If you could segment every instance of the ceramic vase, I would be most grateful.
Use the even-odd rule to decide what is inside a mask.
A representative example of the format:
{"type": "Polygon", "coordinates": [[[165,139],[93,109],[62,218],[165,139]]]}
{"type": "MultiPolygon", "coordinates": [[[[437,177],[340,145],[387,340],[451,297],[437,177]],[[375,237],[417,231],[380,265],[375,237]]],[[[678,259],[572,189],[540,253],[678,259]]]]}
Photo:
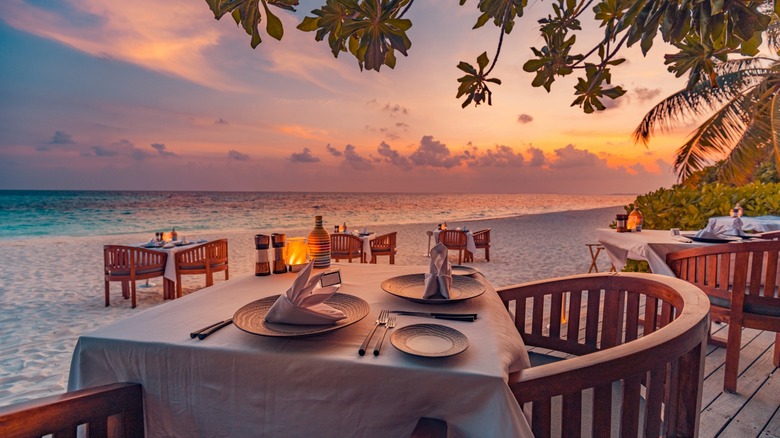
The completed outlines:
{"type": "Polygon", "coordinates": [[[313,262],[313,268],[326,268],[330,266],[331,260],[331,249],[330,234],[322,227],[322,216],[315,216],[315,226],[308,237],[308,244],[309,254],[313,262]]]}

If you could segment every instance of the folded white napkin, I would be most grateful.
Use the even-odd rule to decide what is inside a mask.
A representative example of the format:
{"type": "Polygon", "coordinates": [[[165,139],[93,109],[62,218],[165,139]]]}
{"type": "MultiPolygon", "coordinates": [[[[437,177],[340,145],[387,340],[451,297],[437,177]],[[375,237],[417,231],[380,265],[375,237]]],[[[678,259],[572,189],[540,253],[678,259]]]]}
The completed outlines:
{"type": "Polygon", "coordinates": [[[727,235],[726,232],[728,231],[726,225],[715,225],[714,223],[710,223],[706,228],[699,231],[694,236],[698,238],[715,239],[719,239],[727,235]]]}
{"type": "Polygon", "coordinates": [[[448,259],[448,251],[446,246],[442,243],[438,243],[430,250],[430,273],[425,274],[425,288],[423,298],[429,298],[434,297],[437,293],[446,299],[450,298],[450,291],[452,284],[452,270],[451,265],[448,259]]]}
{"type": "Polygon", "coordinates": [[[313,261],[307,264],[298,274],[291,287],[276,300],[266,315],[265,320],[269,322],[302,325],[320,325],[333,324],[347,317],[343,312],[323,303],[337,291],[340,285],[321,287],[319,283],[323,272],[311,276],[313,261]]]}

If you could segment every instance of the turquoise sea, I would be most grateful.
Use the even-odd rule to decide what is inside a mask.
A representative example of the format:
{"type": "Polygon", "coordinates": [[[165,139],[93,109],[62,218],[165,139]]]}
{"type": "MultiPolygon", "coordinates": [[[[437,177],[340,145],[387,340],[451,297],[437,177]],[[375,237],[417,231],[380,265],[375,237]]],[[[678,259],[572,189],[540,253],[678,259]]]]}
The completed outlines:
{"type": "Polygon", "coordinates": [[[628,204],[634,200],[635,195],[486,194],[337,193],[251,192],[86,191],[29,191],[1,190],[0,195],[0,240],[58,236],[95,236],[168,231],[175,226],[179,232],[225,230],[290,229],[311,227],[314,214],[321,214],[327,226],[345,223],[350,227],[364,227],[376,224],[438,223],[507,217],[570,210],[580,210],[628,204]]]}

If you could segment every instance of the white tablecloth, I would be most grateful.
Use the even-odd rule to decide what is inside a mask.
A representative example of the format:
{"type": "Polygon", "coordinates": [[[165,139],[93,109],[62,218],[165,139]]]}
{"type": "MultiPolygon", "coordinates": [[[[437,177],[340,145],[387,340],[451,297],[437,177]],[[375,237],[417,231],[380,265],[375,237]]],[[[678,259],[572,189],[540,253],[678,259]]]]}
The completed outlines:
{"type": "Polygon", "coordinates": [[[295,278],[293,273],[263,277],[245,276],[219,284],[143,312],[80,337],[73,354],[68,387],[72,390],[115,382],[140,382],[143,386],[147,436],[270,436],[301,437],[324,436],[406,437],[421,416],[447,420],[451,436],[479,436],[502,437],[532,436],[525,416],[506,385],[508,373],[529,366],[527,352],[502,303],[491,287],[482,296],[457,304],[441,306],[414,303],[381,291],[380,282],[396,275],[425,272],[426,268],[390,265],[333,264],[342,270],[342,292],[362,297],[372,306],[369,315],[358,323],[327,334],[302,338],[272,338],[248,334],[231,325],[202,340],[190,339],[189,332],[230,316],[242,305],[265,296],[283,293],[295,278]],[[380,356],[358,356],[357,351],[381,308],[479,313],[479,319],[472,323],[399,316],[399,327],[420,323],[437,323],[455,328],[467,336],[471,345],[461,354],[447,358],[424,358],[407,355],[394,348],[387,340],[380,356]]]}
{"type": "MultiPolygon", "coordinates": [[[[470,230],[465,232],[467,238],[467,242],[466,249],[473,254],[476,252],[476,247],[473,234],[470,230]]],[[[439,235],[442,230],[434,230],[433,233],[435,242],[438,243],[439,241],[439,235]]]]}
{"type": "MultiPolygon", "coordinates": [[[[767,232],[780,230],[780,216],[770,216],[748,217],[744,216],[740,218],[743,224],[742,229],[745,230],[753,230],[757,232],[767,232]]],[[[708,222],[708,227],[719,226],[724,226],[731,230],[734,218],[725,216],[721,217],[711,217],[708,222]]]]}
{"type": "Polygon", "coordinates": [[[597,239],[604,247],[612,263],[618,271],[622,270],[628,258],[636,260],[643,260],[647,261],[652,272],[658,274],[674,276],[673,272],[666,263],[666,257],[668,253],[698,246],[705,246],[710,244],[697,242],[685,243],[673,239],[669,230],[644,230],[640,232],[629,232],[619,233],[612,229],[597,229],[597,239]]]}
{"type": "MultiPolygon", "coordinates": [[[[164,278],[176,282],[175,255],[175,253],[182,251],[207,242],[205,241],[199,241],[183,246],[174,246],[170,248],[158,247],[160,248],[147,248],[152,250],[164,252],[168,254],[164,274],[164,278]]],[[[146,244],[139,244],[136,246],[145,247],[146,244]]]]}

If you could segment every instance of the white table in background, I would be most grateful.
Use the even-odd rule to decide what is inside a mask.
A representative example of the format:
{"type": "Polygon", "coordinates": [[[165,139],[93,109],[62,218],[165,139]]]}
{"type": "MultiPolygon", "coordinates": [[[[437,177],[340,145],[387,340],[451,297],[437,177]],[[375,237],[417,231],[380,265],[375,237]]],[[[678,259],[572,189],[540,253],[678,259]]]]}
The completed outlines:
{"type": "Polygon", "coordinates": [[[146,243],[136,245],[146,249],[150,249],[168,254],[164,274],[164,278],[174,282],[176,281],[175,253],[182,251],[207,242],[206,239],[202,241],[193,241],[186,245],[182,245],[169,247],[154,247],[148,248],[146,243]]]}
{"type": "MultiPolygon", "coordinates": [[[[753,230],[756,232],[767,232],[780,230],[780,216],[769,216],[749,217],[743,216],[741,218],[743,230],[753,230]]],[[[708,220],[708,228],[724,226],[731,230],[734,218],[726,216],[720,217],[713,217],[708,220]]]]}
{"type": "Polygon", "coordinates": [[[658,274],[673,276],[675,275],[666,263],[666,257],[668,253],[693,247],[711,245],[707,243],[692,242],[686,243],[674,240],[669,230],[644,230],[640,232],[629,232],[619,233],[612,229],[597,229],[597,239],[604,247],[612,263],[618,271],[622,270],[626,263],[626,259],[643,260],[647,261],[652,272],[658,274]]]}
{"type": "MultiPolygon", "coordinates": [[[[470,230],[465,232],[467,240],[466,250],[472,253],[472,254],[476,252],[476,247],[473,234],[470,230]]],[[[442,230],[434,230],[433,233],[435,243],[439,243],[439,235],[442,230]]],[[[456,231],[462,231],[461,229],[456,231]]]]}
{"type": "Polygon", "coordinates": [[[289,273],[264,277],[244,276],[199,291],[81,336],[73,353],[68,387],[72,390],[116,382],[140,382],[143,387],[147,436],[282,436],[289,437],[340,436],[393,437],[408,436],[420,416],[447,420],[452,436],[532,437],[527,420],[506,384],[509,373],[529,366],[526,349],[499,297],[490,285],[482,296],[444,307],[411,302],[384,292],[379,285],[385,279],[400,275],[425,272],[428,268],[392,265],[334,264],[343,272],[341,292],[362,297],[372,306],[368,316],[356,324],[326,334],[301,338],[271,338],[246,333],[231,325],[201,341],[188,337],[191,331],[231,316],[240,306],[263,297],[285,292],[297,274],[289,273]],[[471,345],[463,353],[447,358],[425,358],[408,355],[394,348],[387,339],[380,355],[358,356],[357,350],[382,309],[396,309],[480,313],[473,323],[400,316],[397,328],[420,323],[437,323],[455,328],[467,336],[471,345]]]}

